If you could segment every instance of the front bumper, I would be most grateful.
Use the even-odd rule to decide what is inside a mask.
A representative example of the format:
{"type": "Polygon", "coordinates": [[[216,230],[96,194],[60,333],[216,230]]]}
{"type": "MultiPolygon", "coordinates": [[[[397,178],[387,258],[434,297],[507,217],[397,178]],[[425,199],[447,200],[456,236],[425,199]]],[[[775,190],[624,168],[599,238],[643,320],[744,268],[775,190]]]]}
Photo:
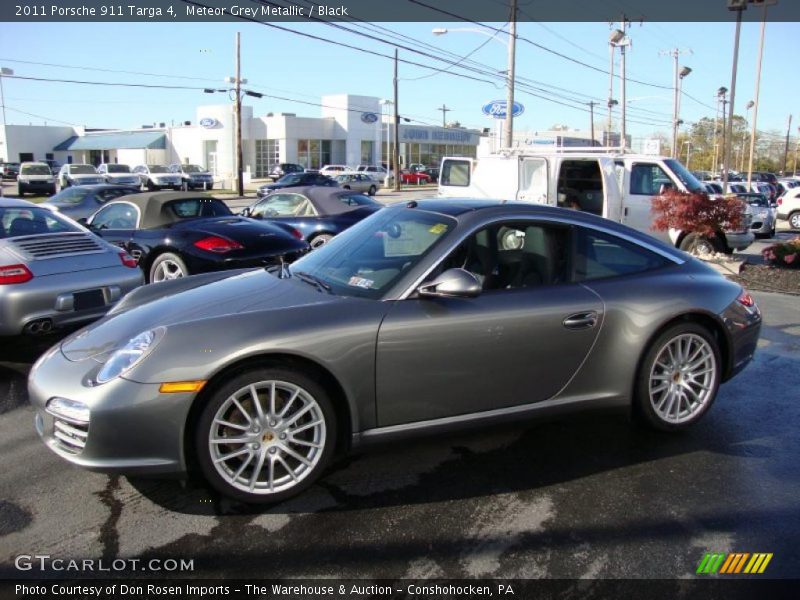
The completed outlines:
{"type": "Polygon", "coordinates": [[[50,319],[54,328],[88,322],[102,317],[118,299],[144,282],[141,270],[124,267],[120,265],[76,273],[66,273],[36,277],[29,282],[0,288],[0,335],[17,335],[21,333],[26,324],[42,319],[50,319]],[[106,305],[98,307],[74,311],[64,298],[73,292],[102,289],[106,305]]]}
{"type": "Polygon", "coordinates": [[[49,190],[54,189],[56,184],[54,180],[47,181],[47,180],[18,180],[18,185],[21,185],[31,189],[36,189],[49,190]]]}
{"type": "Polygon", "coordinates": [[[93,471],[131,475],[179,476],[186,472],[183,442],[186,419],[195,394],[186,393],[164,394],[159,393],[159,384],[143,384],[119,378],[99,386],[90,387],[84,383],[88,375],[99,368],[100,364],[91,359],[78,362],[67,361],[58,346],[52,349],[35,365],[29,376],[28,389],[30,401],[36,410],[35,427],[46,446],[62,458],[76,465],[93,471]],[[69,425],[74,429],[81,429],[81,449],[57,436],[57,431],[65,431],[64,420],[53,415],[46,410],[47,403],[53,396],[82,402],[90,408],[90,420],[86,426],[69,425]]]}

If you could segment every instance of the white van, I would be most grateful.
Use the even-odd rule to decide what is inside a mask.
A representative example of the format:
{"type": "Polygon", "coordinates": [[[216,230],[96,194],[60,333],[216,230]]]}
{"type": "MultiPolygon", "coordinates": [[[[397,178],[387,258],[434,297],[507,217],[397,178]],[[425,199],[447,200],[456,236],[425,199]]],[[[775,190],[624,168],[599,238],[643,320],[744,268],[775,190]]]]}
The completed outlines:
{"type": "MultiPolygon", "coordinates": [[[[695,242],[690,233],[679,231],[660,232],[652,230],[651,200],[668,186],[681,191],[704,191],[701,183],[677,160],[657,156],[623,153],[610,148],[559,148],[546,150],[517,149],[478,158],[446,157],[442,159],[438,195],[444,198],[490,198],[534,202],[583,210],[624,224],[669,242],[682,249],[689,249],[695,242]]],[[[743,250],[753,243],[754,235],[749,232],[749,225],[746,221],[742,231],[724,233],[725,241],[707,240],[718,251],[743,250]]]]}

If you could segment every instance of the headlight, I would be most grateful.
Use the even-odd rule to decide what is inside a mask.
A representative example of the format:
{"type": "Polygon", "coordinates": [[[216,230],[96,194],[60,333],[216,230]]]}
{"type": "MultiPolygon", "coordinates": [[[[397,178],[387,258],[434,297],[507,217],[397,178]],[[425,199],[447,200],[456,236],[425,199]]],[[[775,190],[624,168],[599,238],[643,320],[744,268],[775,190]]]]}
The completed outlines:
{"type": "Polygon", "coordinates": [[[163,326],[141,333],[131,339],[121,348],[115,351],[106,362],[98,374],[96,380],[99,385],[122,375],[130,370],[148,355],[163,337],[166,331],[163,326]]]}

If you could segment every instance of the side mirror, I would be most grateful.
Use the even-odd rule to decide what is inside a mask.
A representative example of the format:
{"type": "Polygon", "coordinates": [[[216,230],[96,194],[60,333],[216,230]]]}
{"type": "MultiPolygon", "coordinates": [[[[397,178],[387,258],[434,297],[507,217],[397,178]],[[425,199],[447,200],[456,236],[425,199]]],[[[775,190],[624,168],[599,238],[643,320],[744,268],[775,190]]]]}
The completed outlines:
{"type": "Polygon", "coordinates": [[[85,227],[90,228],[90,226],[86,217],[82,217],[75,221],[85,227]]]}
{"type": "Polygon", "coordinates": [[[674,189],[674,185],[667,183],[663,184],[661,184],[659,190],[659,195],[661,195],[665,193],[670,190],[674,189]]]}
{"type": "Polygon", "coordinates": [[[457,297],[470,298],[478,296],[482,290],[482,286],[480,282],[472,273],[460,268],[452,268],[439,275],[435,280],[419,287],[417,291],[420,297],[457,297]]]}
{"type": "Polygon", "coordinates": [[[240,215],[245,217],[249,217],[251,213],[251,209],[248,207],[246,207],[239,213],[240,215]]]}

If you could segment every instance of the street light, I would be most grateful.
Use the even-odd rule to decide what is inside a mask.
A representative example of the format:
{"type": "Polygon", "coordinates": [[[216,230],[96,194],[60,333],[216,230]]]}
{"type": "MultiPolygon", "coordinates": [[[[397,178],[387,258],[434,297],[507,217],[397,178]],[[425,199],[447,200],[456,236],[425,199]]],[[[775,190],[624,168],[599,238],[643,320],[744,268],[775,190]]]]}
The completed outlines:
{"type": "Polygon", "coordinates": [[[466,31],[476,33],[487,36],[497,41],[507,47],[508,53],[508,64],[506,80],[507,86],[506,113],[504,128],[504,137],[508,148],[513,147],[513,119],[515,75],[515,55],[516,33],[516,16],[517,0],[511,0],[511,17],[509,21],[509,39],[508,43],[501,40],[496,37],[499,30],[492,34],[490,34],[484,30],[475,28],[456,28],[452,29],[442,28],[433,28],[432,33],[438,36],[446,34],[450,32],[459,32],[466,31]]]}
{"type": "Polygon", "coordinates": [[[679,124],[681,123],[680,116],[680,102],[681,96],[682,80],[693,71],[690,67],[685,66],[678,70],[678,59],[679,51],[675,50],[674,54],[675,68],[673,112],[672,152],[671,154],[672,158],[677,158],[678,152],[678,146],[677,141],[679,124]]]}
{"type": "MultiPolygon", "coordinates": [[[[390,185],[389,166],[391,162],[390,158],[391,138],[391,127],[387,126],[386,162],[386,173],[384,179],[384,185],[387,189],[390,185]]],[[[384,114],[383,109],[384,106],[395,106],[393,101],[386,99],[381,99],[379,103],[381,107],[381,137],[382,139],[383,119],[384,114]]]]}
{"type": "Polygon", "coordinates": [[[740,172],[744,171],[744,147],[746,142],[747,130],[747,123],[749,120],[749,111],[755,106],[755,102],[751,100],[746,104],[746,112],[745,125],[743,128],[742,137],[742,141],[740,147],[740,151],[739,170],[740,172]]]}

